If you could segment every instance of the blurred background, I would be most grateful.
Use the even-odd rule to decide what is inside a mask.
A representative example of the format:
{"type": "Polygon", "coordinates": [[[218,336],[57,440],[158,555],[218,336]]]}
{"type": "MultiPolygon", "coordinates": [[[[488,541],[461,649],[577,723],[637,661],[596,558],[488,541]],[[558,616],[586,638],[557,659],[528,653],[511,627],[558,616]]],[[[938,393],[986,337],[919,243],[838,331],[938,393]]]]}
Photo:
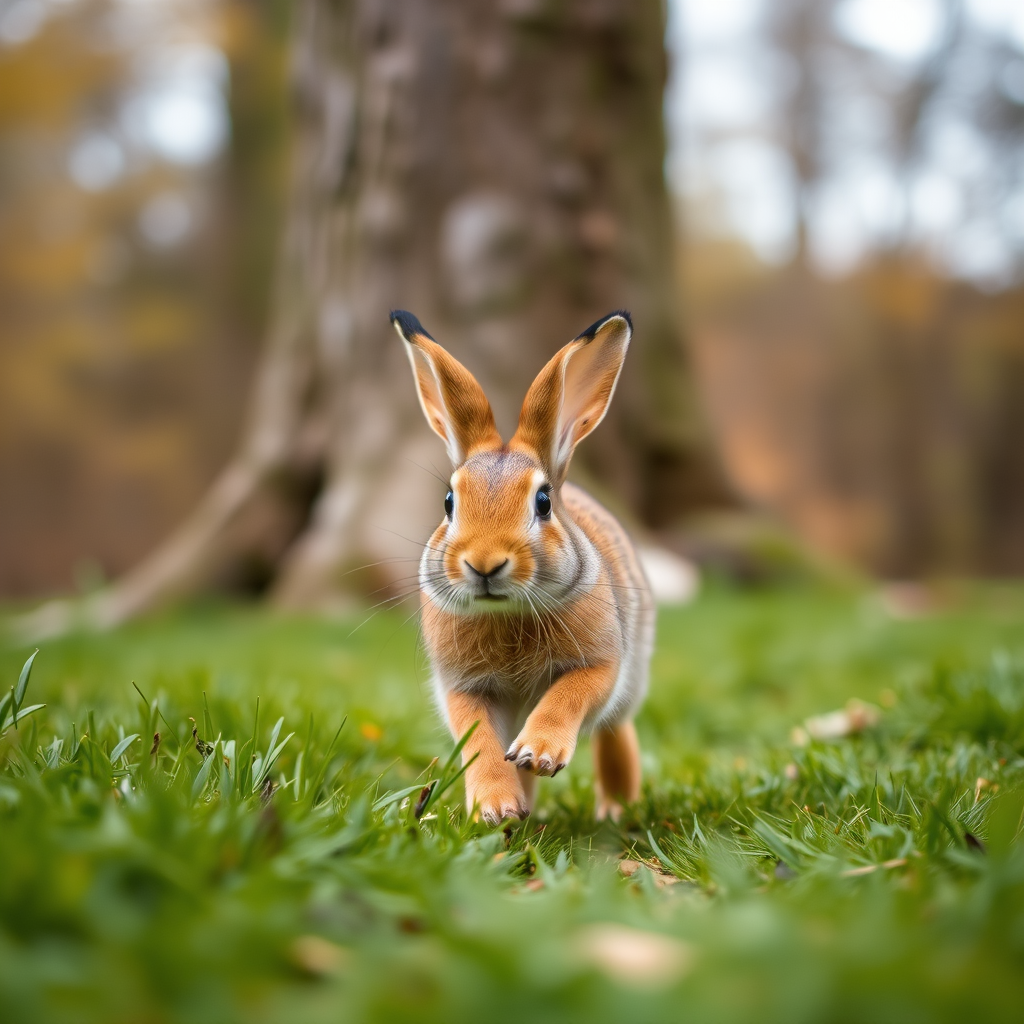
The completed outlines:
{"type": "MultiPolygon", "coordinates": [[[[406,590],[420,543],[441,513],[444,451],[422,423],[403,355],[386,322],[389,307],[407,307],[484,382],[506,434],[528,382],[555,349],[613,307],[631,307],[638,333],[610,419],[580,451],[574,474],[652,541],[741,577],[760,574],[759,550],[780,543],[889,580],[1024,573],[1024,13],[1020,0],[613,0],[396,3],[382,0],[0,0],[0,599],[28,604],[54,594],[91,595],[96,621],[110,624],[176,595],[210,587],[270,596],[285,607],[341,607],[351,595],[406,590]]],[[[47,629],[58,631],[71,612],[51,605],[47,629]]]]}

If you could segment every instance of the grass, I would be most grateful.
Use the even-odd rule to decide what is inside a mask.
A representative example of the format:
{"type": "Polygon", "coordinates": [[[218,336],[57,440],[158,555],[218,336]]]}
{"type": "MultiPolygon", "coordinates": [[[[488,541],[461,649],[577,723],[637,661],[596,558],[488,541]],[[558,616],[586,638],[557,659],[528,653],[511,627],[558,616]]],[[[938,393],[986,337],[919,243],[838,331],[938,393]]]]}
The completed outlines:
{"type": "MultiPolygon", "coordinates": [[[[865,595],[798,589],[755,594],[713,589],[693,607],[662,613],[651,695],[639,721],[646,771],[645,799],[620,825],[595,824],[586,745],[559,779],[542,782],[537,814],[515,828],[492,830],[465,820],[451,745],[431,708],[414,626],[382,614],[360,629],[230,608],[199,608],[103,636],[75,637],[43,647],[20,705],[43,704],[0,738],[0,1020],[14,1022],[505,1021],[898,1022],[1018,1020],[1024,991],[1024,591],[977,590],[950,612],[917,622],[893,622],[865,595]],[[881,706],[880,722],[857,736],[799,746],[790,732],[808,716],[840,708],[853,697],[881,706]]],[[[0,678],[12,687],[30,650],[0,650],[0,678]]]]}

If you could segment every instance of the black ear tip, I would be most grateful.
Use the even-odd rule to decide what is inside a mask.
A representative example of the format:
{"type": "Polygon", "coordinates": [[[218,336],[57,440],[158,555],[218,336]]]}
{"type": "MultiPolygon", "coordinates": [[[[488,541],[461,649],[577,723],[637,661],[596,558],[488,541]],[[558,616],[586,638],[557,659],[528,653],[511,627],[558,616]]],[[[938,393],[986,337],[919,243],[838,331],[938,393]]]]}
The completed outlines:
{"type": "Polygon", "coordinates": [[[431,340],[435,339],[425,330],[417,317],[408,311],[396,309],[390,312],[390,323],[397,324],[404,337],[408,339],[417,334],[423,335],[431,340]]]}
{"type": "Polygon", "coordinates": [[[619,309],[613,311],[595,322],[573,340],[592,340],[600,329],[610,320],[617,317],[625,320],[631,333],[633,329],[633,325],[631,315],[629,311],[625,309],[619,309]]]}
{"type": "Polygon", "coordinates": [[[631,332],[633,329],[633,324],[631,314],[627,309],[618,309],[609,314],[609,316],[605,319],[609,319],[613,317],[620,317],[625,320],[631,332]]]}

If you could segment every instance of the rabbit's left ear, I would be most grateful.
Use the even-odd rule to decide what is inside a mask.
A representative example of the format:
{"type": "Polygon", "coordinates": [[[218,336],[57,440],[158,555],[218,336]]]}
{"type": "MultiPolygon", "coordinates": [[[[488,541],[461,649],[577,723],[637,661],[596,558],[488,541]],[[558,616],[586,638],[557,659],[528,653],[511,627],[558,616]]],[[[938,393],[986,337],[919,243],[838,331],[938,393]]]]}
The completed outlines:
{"type": "Polygon", "coordinates": [[[480,385],[467,369],[432,339],[415,316],[405,311],[395,310],[390,313],[391,322],[404,342],[413,371],[421,406],[430,426],[444,441],[453,466],[460,466],[474,451],[501,446],[491,407],[480,385]]]}
{"type": "Polygon", "coordinates": [[[599,320],[557,353],[533,382],[524,402],[513,444],[521,443],[537,452],[555,486],[563,482],[574,447],[602,421],[611,400],[632,334],[632,321],[628,311],[618,310],[599,320]]]}

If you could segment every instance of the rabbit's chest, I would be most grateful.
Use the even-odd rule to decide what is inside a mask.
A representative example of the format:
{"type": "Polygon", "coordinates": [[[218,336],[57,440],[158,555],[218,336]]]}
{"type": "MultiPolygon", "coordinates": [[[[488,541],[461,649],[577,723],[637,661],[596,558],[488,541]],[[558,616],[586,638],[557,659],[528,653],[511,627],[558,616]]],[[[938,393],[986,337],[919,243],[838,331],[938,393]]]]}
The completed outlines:
{"type": "Polygon", "coordinates": [[[431,654],[442,674],[462,689],[488,691],[493,695],[504,694],[526,701],[534,700],[561,675],[600,657],[603,644],[595,645],[593,635],[573,630],[564,616],[557,620],[536,617],[488,616],[482,620],[452,620],[436,639],[431,654]]]}

